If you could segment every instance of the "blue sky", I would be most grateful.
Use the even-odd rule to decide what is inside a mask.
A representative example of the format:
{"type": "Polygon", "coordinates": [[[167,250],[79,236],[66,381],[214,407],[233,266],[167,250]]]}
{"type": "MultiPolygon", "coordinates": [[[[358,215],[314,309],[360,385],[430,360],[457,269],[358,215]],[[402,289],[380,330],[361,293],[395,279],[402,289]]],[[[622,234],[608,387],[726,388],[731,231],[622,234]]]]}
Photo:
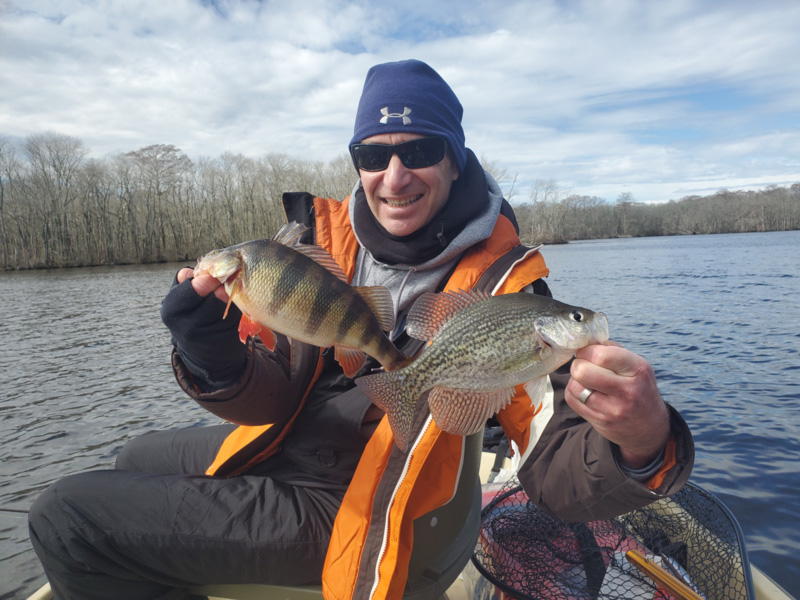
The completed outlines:
{"type": "Polygon", "coordinates": [[[263,2],[239,0],[0,0],[0,136],[15,141],[47,130],[80,138],[97,159],[154,144],[174,144],[194,159],[231,152],[256,157],[271,153],[325,161],[344,155],[364,77],[372,64],[411,57],[428,61],[450,84],[463,103],[467,146],[508,173],[507,192],[515,176],[512,201],[525,202],[538,182],[553,181],[562,193],[596,196],[612,201],[625,191],[641,202],[661,202],[728,189],[754,189],[800,182],[800,1],[676,0],[661,2],[626,0],[387,1],[323,1],[263,2]]]}

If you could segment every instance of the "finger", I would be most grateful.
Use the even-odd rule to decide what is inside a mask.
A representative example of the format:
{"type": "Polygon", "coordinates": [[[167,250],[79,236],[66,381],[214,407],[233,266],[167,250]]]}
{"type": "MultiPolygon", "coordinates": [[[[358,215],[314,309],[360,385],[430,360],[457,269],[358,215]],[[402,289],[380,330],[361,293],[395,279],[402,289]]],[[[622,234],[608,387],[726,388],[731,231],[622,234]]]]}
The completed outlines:
{"type": "Polygon", "coordinates": [[[573,398],[578,399],[585,387],[596,391],[588,405],[599,411],[615,410],[622,406],[635,402],[637,398],[651,395],[651,391],[656,388],[654,371],[645,359],[621,347],[611,346],[588,351],[584,348],[580,353],[581,357],[574,360],[571,366],[571,379],[567,386],[573,398]]]}
{"type": "Polygon", "coordinates": [[[571,378],[568,387],[575,397],[579,396],[584,388],[596,390],[600,389],[604,391],[610,386],[614,386],[614,379],[620,377],[612,370],[607,368],[610,364],[607,360],[597,356],[590,356],[587,358],[575,358],[570,367],[571,378]]]}
{"type": "Polygon", "coordinates": [[[193,269],[187,267],[183,267],[185,268],[180,269],[176,276],[177,281],[179,284],[186,280],[189,276],[190,278],[193,274],[193,269]]]}
{"type": "Polygon", "coordinates": [[[569,388],[570,392],[575,399],[579,402],[584,405],[588,402],[590,398],[600,393],[591,388],[580,385],[576,382],[573,382],[572,388],[569,388]]]}
{"type": "Polygon", "coordinates": [[[591,421],[596,415],[598,410],[602,411],[603,403],[602,398],[603,394],[591,387],[585,385],[574,378],[570,378],[565,389],[565,399],[568,405],[577,413],[584,418],[591,421]]]}
{"type": "MultiPolygon", "coordinates": [[[[592,370],[590,365],[596,366],[621,376],[634,376],[648,363],[641,357],[616,343],[607,345],[593,345],[582,348],[576,352],[576,359],[573,364],[579,374],[584,369],[592,370]]],[[[572,371],[575,376],[577,371],[572,371]]]]}
{"type": "MultiPolygon", "coordinates": [[[[197,276],[192,279],[192,286],[198,295],[202,297],[208,296],[212,292],[216,293],[217,289],[221,288],[221,284],[218,279],[208,274],[203,274],[197,276]]],[[[224,292],[224,288],[222,288],[223,294],[224,292]]]]}
{"type": "Polygon", "coordinates": [[[215,290],[214,288],[214,293],[217,298],[223,302],[227,304],[230,298],[224,286],[225,285],[219,285],[215,290]]]}

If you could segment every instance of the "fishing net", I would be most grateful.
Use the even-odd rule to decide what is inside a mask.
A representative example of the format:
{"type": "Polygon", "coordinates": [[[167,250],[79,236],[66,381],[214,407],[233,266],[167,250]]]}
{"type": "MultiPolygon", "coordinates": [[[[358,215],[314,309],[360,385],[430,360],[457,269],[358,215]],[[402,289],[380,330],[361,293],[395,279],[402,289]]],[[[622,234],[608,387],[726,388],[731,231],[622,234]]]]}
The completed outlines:
{"type": "Polygon", "coordinates": [[[641,572],[625,556],[630,551],[639,552],[706,600],[729,599],[755,599],[740,528],[726,507],[699,487],[688,484],[676,495],[614,519],[582,523],[568,523],[540,511],[513,479],[494,492],[485,492],[481,531],[472,560],[463,574],[472,598],[489,600],[610,599],[665,599],[682,597],[641,572]]]}

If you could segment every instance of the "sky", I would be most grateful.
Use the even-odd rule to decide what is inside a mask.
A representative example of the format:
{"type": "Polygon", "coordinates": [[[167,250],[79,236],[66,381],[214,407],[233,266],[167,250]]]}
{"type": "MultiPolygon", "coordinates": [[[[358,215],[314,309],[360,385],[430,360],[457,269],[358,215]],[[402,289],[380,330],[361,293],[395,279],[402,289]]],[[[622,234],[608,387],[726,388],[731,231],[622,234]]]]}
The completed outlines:
{"type": "Polygon", "coordinates": [[[595,196],[614,202],[623,192],[639,202],[654,203],[729,190],[762,189],[768,185],[786,186],[800,181],[800,3],[796,0],[515,0],[293,1],[209,0],[0,0],[0,137],[18,144],[31,135],[53,132],[81,139],[92,157],[100,159],[155,144],[173,144],[194,160],[231,153],[257,158],[274,152],[326,163],[345,154],[366,71],[376,63],[412,58],[428,62],[451,85],[464,107],[463,123],[468,148],[506,174],[503,187],[513,202],[524,202],[547,181],[563,195],[595,196]]]}

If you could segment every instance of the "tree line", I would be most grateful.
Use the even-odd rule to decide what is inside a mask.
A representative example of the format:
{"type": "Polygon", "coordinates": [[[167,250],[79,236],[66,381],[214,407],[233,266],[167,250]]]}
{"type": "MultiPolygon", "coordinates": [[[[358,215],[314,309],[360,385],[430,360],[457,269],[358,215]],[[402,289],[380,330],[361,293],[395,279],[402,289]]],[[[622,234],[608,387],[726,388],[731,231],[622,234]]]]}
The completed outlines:
{"type": "Polygon", "coordinates": [[[173,145],[158,144],[103,159],[87,159],[88,150],[79,139],[58,134],[49,133],[30,136],[19,147],[0,139],[0,263],[4,269],[47,268],[193,260],[212,249],[251,239],[270,237],[284,221],[280,200],[283,191],[319,190],[318,194],[342,197],[349,193],[356,175],[352,163],[343,157],[326,164],[292,159],[285,155],[273,154],[258,159],[227,153],[215,158],[202,158],[195,162],[173,145]]]}
{"type": "MultiPolygon", "coordinates": [[[[0,264],[4,270],[193,260],[210,250],[251,239],[270,237],[284,220],[280,199],[284,191],[308,191],[324,197],[344,198],[351,190],[357,176],[347,154],[329,162],[303,161],[278,153],[255,158],[229,153],[193,161],[174,145],[158,144],[103,159],[89,159],[87,147],[78,138],[52,133],[31,135],[18,145],[0,137],[0,264]]],[[[517,199],[513,179],[491,162],[483,161],[495,175],[515,209],[524,242],[561,242],[573,239],[800,229],[800,183],[786,188],[772,187],[756,192],[731,192],[722,190],[709,197],[693,197],[658,205],[636,203],[631,194],[621,194],[614,205],[595,197],[567,195],[553,182],[536,182],[527,199],[517,199]]]]}
{"type": "Polygon", "coordinates": [[[540,181],[535,184],[529,201],[515,208],[521,228],[521,236],[533,241],[549,243],[560,243],[578,239],[756,232],[794,230],[800,229],[800,182],[787,187],[771,186],[755,191],[733,191],[722,189],[709,196],[688,196],[676,201],[654,204],[637,203],[629,192],[621,193],[614,204],[597,197],[565,194],[553,181],[540,181]]]}

